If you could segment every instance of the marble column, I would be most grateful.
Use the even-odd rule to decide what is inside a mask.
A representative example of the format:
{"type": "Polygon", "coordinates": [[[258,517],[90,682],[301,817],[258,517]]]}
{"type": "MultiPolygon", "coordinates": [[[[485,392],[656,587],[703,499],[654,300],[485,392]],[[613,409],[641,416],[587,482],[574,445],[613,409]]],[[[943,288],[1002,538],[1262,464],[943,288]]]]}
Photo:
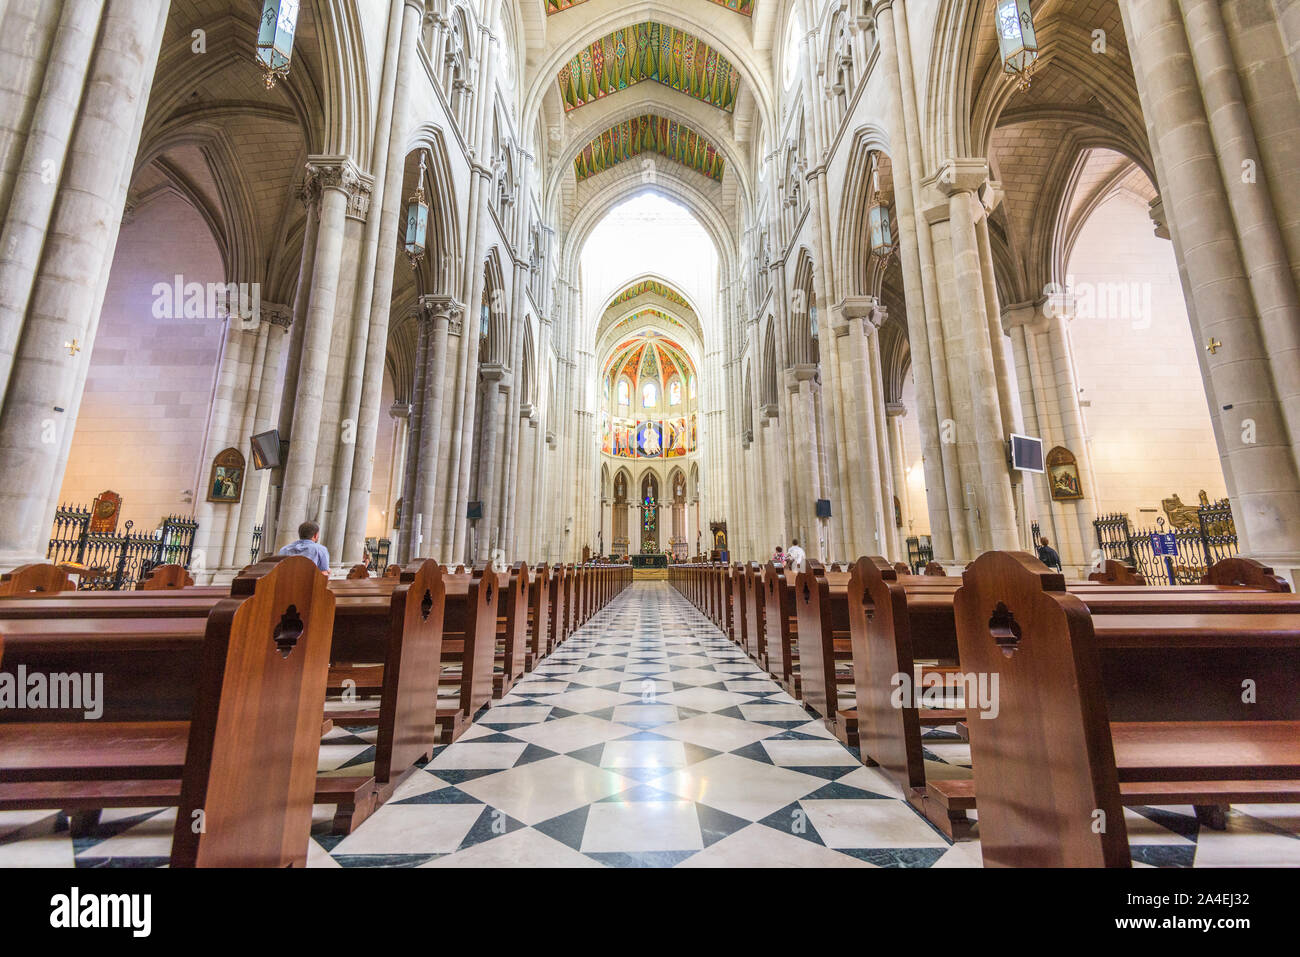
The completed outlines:
{"type": "Polygon", "coordinates": [[[432,325],[432,317],[421,307],[417,307],[415,318],[417,325],[416,359],[403,482],[403,512],[401,517],[398,562],[404,565],[417,558],[437,557],[425,550],[429,540],[424,530],[426,526],[425,513],[431,510],[431,492],[426,495],[422,469],[422,457],[425,451],[425,434],[431,427],[426,416],[426,396],[429,390],[428,371],[432,325]]]}
{"type": "MultiPolygon", "coordinates": [[[[890,403],[885,407],[888,421],[888,438],[890,449],[890,457],[895,493],[899,500],[899,511],[902,524],[899,534],[897,557],[891,556],[894,560],[906,560],[905,538],[909,535],[913,513],[908,480],[908,470],[911,464],[906,461],[906,454],[903,431],[903,419],[908,413],[907,407],[900,403],[890,403]]],[[[888,520],[897,526],[891,504],[891,512],[888,520]]]]}
{"type": "MultiPolygon", "coordinates": [[[[40,264],[33,280],[0,293],[0,301],[25,303],[18,348],[13,358],[0,415],[0,569],[43,559],[86,379],[96,331],[169,6],[168,0],[111,0],[104,14],[42,244],[40,264]],[[29,282],[30,294],[21,293],[29,282]]],[[[85,37],[67,38],[79,50],[85,37]]]]}
{"type": "Polygon", "coordinates": [[[510,371],[498,363],[482,363],[480,367],[483,395],[481,440],[477,451],[478,475],[478,492],[483,514],[478,526],[475,561],[490,561],[492,549],[497,547],[496,523],[498,510],[495,499],[496,453],[503,428],[501,410],[504,397],[508,395],[511,383],[510,371]]]}

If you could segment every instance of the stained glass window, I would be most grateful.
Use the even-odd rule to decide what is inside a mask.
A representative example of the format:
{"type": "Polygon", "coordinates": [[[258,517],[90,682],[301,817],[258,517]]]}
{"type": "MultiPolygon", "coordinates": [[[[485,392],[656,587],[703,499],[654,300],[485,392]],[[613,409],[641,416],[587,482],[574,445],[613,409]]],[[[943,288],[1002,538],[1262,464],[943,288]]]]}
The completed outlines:
{"type": "Polygon", "coordinates": [[[618,388],[618,405],[625,407],[630,405],[630,385],[628,381],[624,379],[619,381],[618,388]]]}
{"type": "Polygon", "coordinates": [[[649,381],[643,388],[642,392],[643,408],[650,409],[656,407],[658,403],[658,389],[655,383],[649,381]]]}
{"type": "Polygon", "coordinates": [[[671,406],[675,407],[681,405],[682,399],[682,390],[680,380],[674,380],[669,387],[669,401],[671,406]]]}

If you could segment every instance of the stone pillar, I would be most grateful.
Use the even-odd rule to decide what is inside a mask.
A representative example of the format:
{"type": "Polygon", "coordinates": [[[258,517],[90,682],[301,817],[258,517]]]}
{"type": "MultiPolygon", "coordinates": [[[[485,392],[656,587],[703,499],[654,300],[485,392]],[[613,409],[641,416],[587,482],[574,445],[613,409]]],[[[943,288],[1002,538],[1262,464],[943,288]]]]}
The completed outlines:
{"type": "Polygon", "coordinates": [[[387,412],[394,422],[394,427],[390,457],[390,469],[384,502],[385,530],[391,537],[393,549],[390,560],[396,561],[396,549],[400,543],[399,528],[394,511],[397,502],[407,494],[408,490],[404,483],[409,439],[411,404],[397,400],[387,412]]]}
{"type": "MultiPolygon", "coordinates": [[[[1195,337],[1206,349],[1199,355],[1242,551],[1294,577],[1300,569],[1300,475],[1295,454],[1300,445],[1300,326],[1296,321],[1294,265],[1285,269],[1272,205],[1283,202],[1282,194],[1244,176],[1247,162],[1259,166],[1279,148],[1265,145],[1264,157],[1250,154],[1258,145],[1242,102],[1239,72],[1226,45],[1222,17],[1207,4],[1169,0],[1120,0],[1127,35],[1144,37],[1132,52],[1136,80],[1154,156],[1160,192],[1178,258],[1195,337]]],[[[1294,112],[1294,84],[1283,102],[1294,112]]]]}
{"type": "Polygon", "coordinates": [[[892,558],[899,553],[900,545],[894,520],[893,504],[894,486],[889,441],[879,329],[886,316],[885,307],[877,305],[863,323],[867,334],[868,364],[871,386],[871,413],[874,418],[874,442],[871,449],[876,473],[880,476],[878,525],[879,537],[876,543],[879,553],[892,558]]]}
{"type": "Polygon", "coordinates": [[[935,256],[941,267],[943,345],[952,366],[962,371],[950,377],[955,401],[952,429],[961,469],[970,553],[954,556],[961,565],[987,550],[1017,550],[1020,546],[1006,453],[1006,441],[1001,396],[991,340],[983,265],[976,226],[986,213],[978,194],[987,184],[987,165],[982,159],[949,160],[932,182],[947,198],[946,219],[934,208],[932,226],[943,224],[936,232],[935,256]],[[946,251],[951,260],[941,258],[946,251]],[[951,361],[960,356],[960,364],[951,361]]]}
{"type": "Polygon", "coordinates": [[[444,550],[438,531],[441,527],[438,512],[438,490],[445,452],[445,431],[444,426],[449,337],[453,324],[459,329],[463,307],[449,296],[430,296],[421,298],[421,307],[429,318],[426,370],[414,401],[423,409],[417,459],[414,464],[416,476],[410,487],[420,503],[421,526],[416,536],[422,536],[425,547],[421,557],[442,558],[444,550]]]}
{"type": "Polygon", "coordinates": [[[356,442],[342,447],[334,484],[347,496],[336,504],[336,533],[342,536],[344,565],[361,561],[367,523],[387,345],[397,243],[404,214],[402,193],[412,72],[419,58],[418,46],[424,13],[424,0],[393,0],[394,7],[401,2],[400,39],[394,57],[396,61],[386,127],[382,117],[376,139],[376,153],[387,152],[382,174],[376,176],[382,190],[379,213],[370,215],[359,282],[362,293],[354,321],[358,329],[344,404],[345,416],[355,412],[356,442]],[[371,261],[374,265],[372,277],[366,267],[371,261]]]}
{"type": "MultiPolygon", "coordinates": [[[[5,393],[30,298],[37,279],[42,250],[59,191],[59,179],[49,180],[48,173],[62,169],[79,111],[104,0],[67,0],[62,7],[52,48],[44,68],[44,79],[28,129],[22,157],[13,174],[13,187],[0,234],[0,397],[5,393]]],[[[5,63],[6,68],[16,69],[19,64],[5,63]]]]}
{"type": "Polygon", "coordinates": [[[478,526],[475,560],[488,561],[496,544],[496,529],[497,511],[495,499],[496,454],[499,436],[503,429],[501,411],[503,394],[507,394],[510,386],[510,372],[500,363],[484,363],[479,367],[483,385],[483,402],[481,440],[478,450],[478,491],[484,515],[478,526]]]}
{"type": "MultiPolygon", "coordinates": [[[[899,550],[894,556],[890,556],[891,560],[906,560],[904,539],[910,534],[910,525],[913,513],[907,470],[910,464],[906,460],[905,446],[903,435],[903,419],[909,410],[900,403],[889,403],[885,409],[888,420],[888,438],[890,450],[890,459],[896,496],[899,500],[899,513],[903,524],[899,534],[897,546],[899,550]]],[[[894,524],[894,515],[891,507],[889,521],[894,524]]]]}
{"type": "Polygon", "coordinates": [[[415,321],[418,323],[415,370],[403,479],[403,513],[401,517],[398,560],[403,566],[413,559],[432,557],[426,550],[429,540],[424,530],[427,525],[425,513],[431,509],[432,492],[427,493],[422,464],[426,446],[426,434],[432,427],[425,412],[429,388],[428,373],[432,320],[423,308],[418,308],[415,321]]]}
{"type": "Polygon", "coordinates": [[[816,500],[820,497],[821,487],[817,469],[818,437],[814,383],[818,371],[816,365],[800,364],[786,371],[786,383],[794,413],[794,458],[798,476],[798,495],[792,519],[795,529],[791,537],[798,537],[810,559],[825,560],[819,544],[825,537],[820,520],[816,516],[816,500]]]}
{"type": "MultiPolygon", "coordinates": [[[[0,569],[43,560],[89,363],[168,10],[169,0],[112,0],[101,20],[93,57],[41,247],[40,262],[34,278],[0,294],[10,308],[25,301],[21,336],[13,359],[0,416],[0,569]]],[[[64,55],[84,48],[84,37],[65,37],[64,55]]],[[[57,138],[60,127],[49,125],[43,135],[57,138]]],[[[25,208],[39,220],[39,200],[25,208]]],[[[18,259],[13,273],[24,274],[21,252],[18,259]]],[[[85,18],[76,19],[81,29],[93,29],[85,18]]],[[[27,231],[19,242],[30,244],[34,237],[27,231]]],[[[49,111],[64,108],[51,99],[49,111]]],[[[17,325],[10,314],[9,332],[17,325]]]]}

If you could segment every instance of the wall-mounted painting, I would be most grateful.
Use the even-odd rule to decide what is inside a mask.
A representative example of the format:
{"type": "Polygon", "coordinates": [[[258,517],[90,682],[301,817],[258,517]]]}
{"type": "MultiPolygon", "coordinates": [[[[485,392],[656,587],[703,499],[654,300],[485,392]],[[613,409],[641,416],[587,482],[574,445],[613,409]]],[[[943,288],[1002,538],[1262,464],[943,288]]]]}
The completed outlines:
{"type": "Polygon", "coordinates": [[[238,503],[241,497],[245,468],[245,458],[236,448],[229,448],[215,456],[209,481],[207,501],[217,503],[238,503]]]}
{"type": "Polygon", "coordinates": [[[639,457],[646,458],[658,458],[663,456],[663,432],[661,424],[655,421],[642,422],[636,432],[636,445],[639,457]]]}
{"type": "Polygon", "coordinates": [[[1080,500],[1084,498],[1079,471],[1075,457],[1071,452],[1063,447],[1057,446],[1050,451],[1046,459],[1046,471],[1051,495],[1054,501],[1069,501],[1080,500]]]}

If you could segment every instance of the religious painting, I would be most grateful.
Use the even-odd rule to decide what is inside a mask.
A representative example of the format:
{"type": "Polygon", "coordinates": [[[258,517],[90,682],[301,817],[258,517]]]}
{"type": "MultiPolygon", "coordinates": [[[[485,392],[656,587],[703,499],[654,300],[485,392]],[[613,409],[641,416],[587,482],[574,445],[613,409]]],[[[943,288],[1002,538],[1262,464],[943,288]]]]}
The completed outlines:
{"type": "Polygon", "coordinates": [[[690,434],[689,438],[688,451],[694,452],[698,448],[697,435],[697,417],[693,414],[690,418],[690,434]]]}
{"type": "Polygon", "coordinates": [[[93,502],[89,524],[87,530],[88,534],[112,534],[116,532],[118,520],[120,514],[122,499],[119,494],[110,490],[106,490],[98,495],[93,502]]]}
{"type": "Polygon", "coordinates": [[[402,516],[404,504],[404,498],[399,498],[396,502],[393,509],[394,519],[391,527],[401,529],[402,516]]]}
{"type": "Polygon", "coordinates": [[[609,455],[612,451],[612,435],[610,422],[608,414],[604,409],[600,414],[600,427],[602,438],[602,452],[609,455]]]}
{"type": "Polygon", "coordinates": [[[625,423],[617,423],[613,430],[613,454],[618,457],[631,458],[636,458],[635,441],[635,436],[633,427],[625,423]]]}
{"type": "Polygon", "coordinates": [[[897,528],[903,528],[903,520],[902,516],[901,503],[898,497],[894,495],[893,500],[895,523],[897,528]]]}
{"type": "Polygon", "coordinates": [[[681,457],[687,455],[689,437],[685,418],[664,420],[665,437],[664,454],[665,458],[681,457]]]}
{"type": "Polygon", "coordinates": [[[1057,446],[1050,451],[1046,459],[1046,469],[1050,492],[1054,501],[1069,501],[1080,500],[1084,498],[1078,466],[1074,455],[1063,447],[1057,446]]]}
{"type": "Polygon", "coordinates": [[[215,456],[213,463],[208,488],[207,501],[217,503],[238,503],[241,498],[245,467],[245,458],[236,448],[229,448],[215,456]]]}
{"type": "Polygon", "coordinates": [[[640,458],[658,458],[663,456],[663,431],[660,423],[653,421],[641,422],[636,432],[636,447],[640,458]]]}

